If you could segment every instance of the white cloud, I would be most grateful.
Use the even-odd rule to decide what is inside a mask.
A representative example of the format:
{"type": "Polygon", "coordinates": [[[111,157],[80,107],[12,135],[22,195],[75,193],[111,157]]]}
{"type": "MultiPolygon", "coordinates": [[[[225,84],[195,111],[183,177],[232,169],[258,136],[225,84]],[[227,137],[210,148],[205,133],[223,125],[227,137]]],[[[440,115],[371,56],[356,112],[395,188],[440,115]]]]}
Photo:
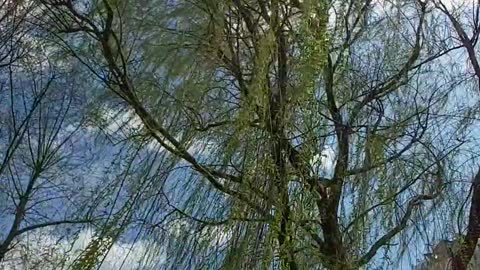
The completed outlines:
{"type": "MultiPolygon", "coordinates": [[[[73,243],[53,234],[52,231],[40,230],[23,237],[17,245],[8,253],[4,262],[0,264],[0,269],[5,270],[50,270],[66,268],[69,267],[62,267],[62,260],[66,261],[65,266],[71,264],[81,251],[85,249],[94,238],[95,232],[90,229],[85,229],[79,233],[78,237],[73,243]]],[[[101,270],[116,270],[121,269],[125,270],[146,269],[150,268],[145,259],[152,250],[159,250],[152,245],[144,240],[140,240],[133,243],[129,242],[118,242],[114,244],[108,253],[100,269],[101,270]]],[[[159,254],[155,254],[155,265],[163,264],[166,260],[166,254],[160,249],[159,254]]]]}
{"type": "Polygon", "coordinates": [[[130,132],[138,130],[142,127],[142,123],[141,119],[137,116],[133,110],[121,111],[110,109],[104,110],[103,117],[107,123],[107,125],[105,129],[107,132],[112,134],[118,132],[119,130],[123,130],[126,132],[130,132]]]}
{"type": "Polygon", "coordinates": [[[334,150],[330,147],[325,147],[321,152],[321,153],[314,155],[310,161],[310,164],[312,168],[312,176],[315,176],[328,177],[332,175],[334,167],[336,163],[336,154],[334,150]]]}
{"type": "MultiPolygon", "coordinates": [[[[230,230],[229,227],[219,226],[205,226],[200,236],[200,237],[208,240],[210,247],[214,248],[215,247],[221,247],[226,245],[233,235],[233,231],[230,230]]],[[[179,219],[174,221],[173,221],[169,228],[168,232],[177,238],[180,238],[184,232],[189,231],[193,234],[196,231],[190,227],[190,222],[186,219],[179,219]]]]}
{"type": "MultiPolygon", "coordinates": [[[[22,237],[12,250],[8,252],[5,259],[0,265],[0,270],[48,270],[67,269],[80,253],[87,248],[89,244],[95,237],[95,231],[91,229],[85,229],[80,232],[75,240],[68,240],[55,234],[54,229],[45,229],[41,230],[37,230],[22,237]]],[[[140,240],[133,242],[117,241],[111,248],[99,270],[113,270],[156,269],[167,261],[166,252],[162,247],[145,240],[140,240]]],[[[232,232],[220,226],[203,231],[200,237],[208,239],[209,243],[212,248],[225,246],[232,236],[232,232]]],[[[180,220],[171,225],[169,230],[173,235],[180,236],[182,231],[189,230],[189,226],[187,220],[180,220]]]]}

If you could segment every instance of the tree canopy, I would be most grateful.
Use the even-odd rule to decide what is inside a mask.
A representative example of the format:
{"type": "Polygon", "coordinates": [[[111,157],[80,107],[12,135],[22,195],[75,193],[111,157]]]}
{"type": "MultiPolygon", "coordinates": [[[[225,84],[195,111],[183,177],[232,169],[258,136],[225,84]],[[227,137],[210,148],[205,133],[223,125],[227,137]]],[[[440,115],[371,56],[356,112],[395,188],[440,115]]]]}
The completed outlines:
{"type": "Polygon", "coordinates": [[[0,258],[0,265],[36,269],[415,269],[438,242],[446,239],[460,241],[450,258],[451,269],[468,269],[480,235],[479,136],[480,66],[476,57],[480,23],[480,2],[473,0],[131,0],[0,0],[0,258]]]}

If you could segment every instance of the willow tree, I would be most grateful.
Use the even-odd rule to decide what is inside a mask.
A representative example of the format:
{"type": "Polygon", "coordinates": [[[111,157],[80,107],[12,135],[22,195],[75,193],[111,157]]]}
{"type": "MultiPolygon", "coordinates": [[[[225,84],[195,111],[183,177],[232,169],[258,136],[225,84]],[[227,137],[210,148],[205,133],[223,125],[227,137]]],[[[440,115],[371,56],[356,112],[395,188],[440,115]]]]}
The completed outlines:
{"type": "MultiPolygon", "coordinates": [[[[444,169],[464,141],[450,120],[433,117],[452,108],[447,105],[449,91],[454,87],[444,75],[437,60],[452,48],[438,45],[425,29],[433,6],[427,1],[310,1],[288,0],[94,1],[42,0],[38,20],[60,49],[81,62],[89,73],[108,90],[102,96],[107,107],[129,109],[142,123],[141,133],[161,147],[157,150],[176,166],[158,174],[170,176],[159,180],[158,191],[162,196],[151,199],[165,202],[166,206],[151,219],[142,223],[153,236],[168,243],[165,253],[171,256],[159,264],[166,268],[192,267],[244,269],[278,267],[290,269],[358,269],[368,264],[375,265],[380,252],[399,261],[414,229],[412,224],[428,217],[434,203],[441,200],[447,174],[444,169]],[[179,226],[174,234],[165,235],[166,227],[179,226]]],[[[88,269],[99,262],[81,264],[88,269]]],[[[95,256],[107,251],[97,248],[95,256]]]]}

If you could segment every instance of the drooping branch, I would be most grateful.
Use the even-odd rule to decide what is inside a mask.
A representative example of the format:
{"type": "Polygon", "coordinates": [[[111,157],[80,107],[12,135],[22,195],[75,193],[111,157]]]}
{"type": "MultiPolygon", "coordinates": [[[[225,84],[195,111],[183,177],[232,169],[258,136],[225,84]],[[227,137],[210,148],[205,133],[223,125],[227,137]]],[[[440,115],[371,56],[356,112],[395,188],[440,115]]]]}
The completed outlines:
{"type": "Polygon", "coordinates": [[[364,265],[368,263],[376,254],[379,249],[390,242],[392,238],[405,229],[412,214],[415,207],[419,206],[423,201],[432,200],[437,196],[435,195],[419,195],[409,200],[405,213],[400,221],[398,225],[391,229],[384,235],[376,241],[364,255],[360,257],[360,259],[354,264],[359,267],[364,265]]]}
{"type": "Polygon", "coordinates": [[[362,100],[354,107],[350,121],[352,125],[361,111],[365,106],[374,100],[382,97],[396,90],[400,87],[408,82],[408,78],[409,72],[415,67],[415,64],[419,58],[422,47],[423,27],[425,22],[426,8],[426,3],[419,1],[420,9],[420,15],[418,25],[415,30],[415,42],[409,57],[397,73],[396,73],[384,82],[375,87],[367,92],[364,96],[362,100]]]}
{"type": "MultiPolygon", "coordinates": [[[[93,22],[75,10],[70,0],[65,2],[61,2],[57,5],[46,4],[58,9],[58,12],[70,12],[73,17],[77,20],[77,23],[91,27],[90,32],[94,34],[96,39],[101,47],[103,56],[109,70],[113,77],[111,81],[106,82],[108,87],[128,104],[131,106],[153,138],[164,148],[169,152],[174,155],[189,163],[194,170],[207,179],[213,187],[222,192],[236,198],[245,203],[264,216],[270,216],[265,210],[256,203],[252,201],[243,194],[221,183],[221,179],[227,180],[237,184],[242,184],[242,176],[238,176],[215,170],[199,163],[197,159],[171,134],[148,112],[138,98],[134,87],[129,76],[126,61],[117,62],[115,55],[124,53],[117,48],[122,47],[112,28],[113,14],[113,10],[107,8],[107,14],[105,20],[105,25],[103,29],[99,29],[93,22]],[[66,6],[66,10],[61,8],[66,6]]],[[[88,31],[81,28],[81,31],[88,31]]]]}
{"type": "MultiPolygon", "coordinates": [[[[466,50],[471,64],[474,70],[476,78],[480,80],[480,66],[475,50],[475,44],[480,33],[480,29],[478,26],[478,20],[474,26],[472,37],[469,37],[465,30],[459,21],[449,10],[441,0],[435,3],[436,7],[446,15],[452,24],[459,38],[461,43],[466,50]]],[[[477,10],[480,5],[477,1],[477,3],[473,5],[477,5],[477,10]]]]}

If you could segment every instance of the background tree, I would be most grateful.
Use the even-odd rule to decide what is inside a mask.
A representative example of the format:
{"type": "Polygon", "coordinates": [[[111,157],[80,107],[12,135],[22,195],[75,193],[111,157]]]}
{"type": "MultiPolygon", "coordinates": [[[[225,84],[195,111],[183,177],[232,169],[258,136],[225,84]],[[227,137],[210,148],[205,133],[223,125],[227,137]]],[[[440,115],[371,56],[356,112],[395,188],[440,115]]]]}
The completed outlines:
{"type": "MultiPolygon", "coordinates": [[[[5,0],[0,2],[0,112],[0,206],[2,214],[0,216],[0,260],[7,265],[22,265],[28,269],[35,269],[42,266],[35,266],[42,259],[34,258],[19,259],[17,251],[29,250],[29,243],[24,240],[33,241],[34,230],[46,231],[50,228],[56,227],[58,232],[78,227],[78,224],[87,224],[93,220],[84,211],[80,211],[78,205],[82,203],[81,197],[78,193],[79,186],[69,172],[78,168],[74,160],[78,158],[75,144],[80,140],[75,136],[83,121],[78,104],[79,96],[75,94],[73,87],[75,79],[70,80],[66,79],[69,75],[67,71],[51,64],[42,42],[36,35],[35,28],[31,23],[35,9],[34,3],[29,2],[5,0]]],[[[52,262],[51,267],[55,267],[60,261],[52,262]]]]}

